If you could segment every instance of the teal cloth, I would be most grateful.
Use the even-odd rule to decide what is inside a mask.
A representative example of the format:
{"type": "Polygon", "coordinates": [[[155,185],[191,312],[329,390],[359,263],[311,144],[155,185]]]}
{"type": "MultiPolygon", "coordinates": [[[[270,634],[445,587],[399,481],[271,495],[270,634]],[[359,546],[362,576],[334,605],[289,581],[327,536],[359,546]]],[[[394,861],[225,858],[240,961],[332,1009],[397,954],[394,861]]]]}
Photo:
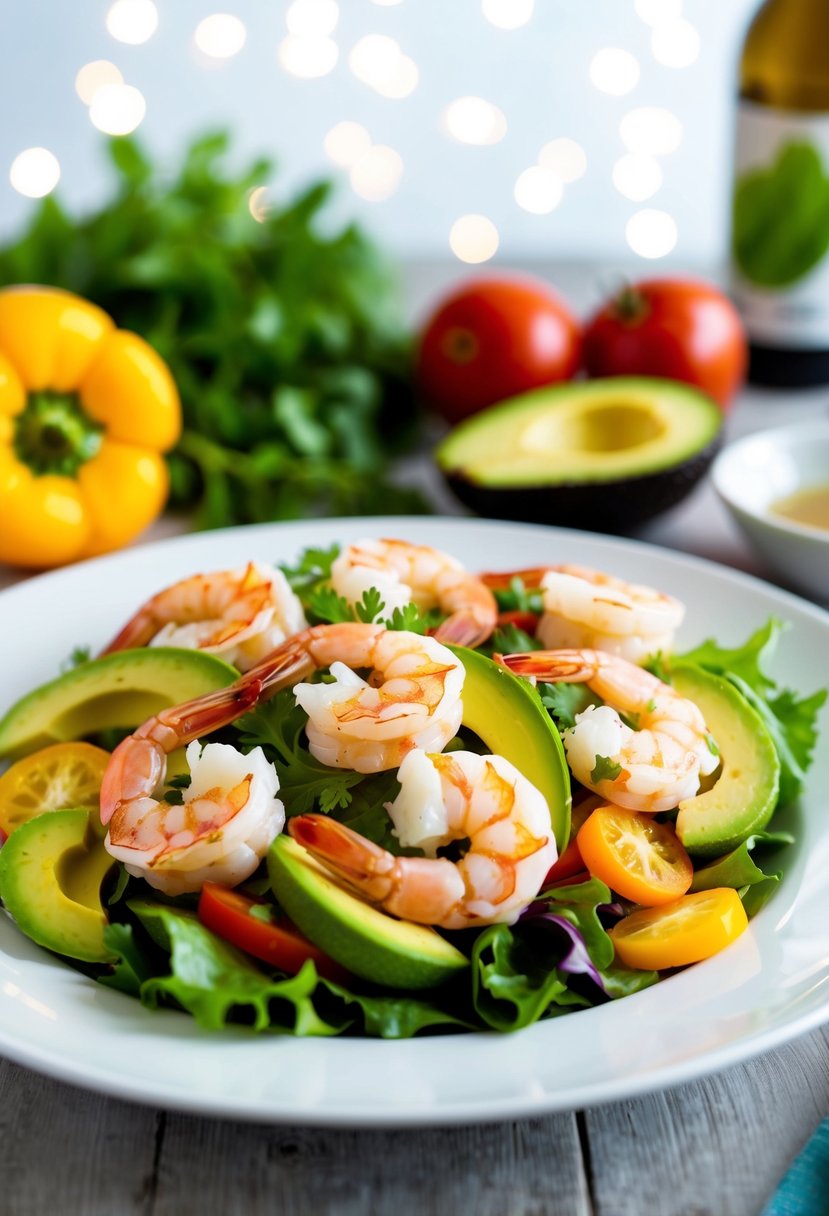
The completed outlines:
{"type": "Polygon", "coordinates": [[[771,1201],[763,1211],[762,1216],[829,1216],[829,1117],[819,1125],[817,1130],[787,1172],[771,1201]]]}

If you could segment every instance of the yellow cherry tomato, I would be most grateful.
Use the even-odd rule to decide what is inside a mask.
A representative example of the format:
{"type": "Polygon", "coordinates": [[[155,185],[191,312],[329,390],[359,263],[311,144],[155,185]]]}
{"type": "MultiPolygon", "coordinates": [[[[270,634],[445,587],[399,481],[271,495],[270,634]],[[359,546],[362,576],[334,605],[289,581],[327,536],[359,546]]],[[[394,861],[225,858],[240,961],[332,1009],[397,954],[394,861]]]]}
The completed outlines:
{"type": "Polygon", "coordinates": [[[176,386],[165,363],[149,344],[136,334],[120,330],[100,308],[70,293],[53,288],[31,286],[0,289],[0,561],[20,566],[47,567],[106,552],[129,542],[157,516],[166,502],[169,481],[162,454],[176,443],[181,430],[181,410],[176,386]]]}
{"type": "Polygon", "coordinates": [[[748,925],[746,912],[736,891],[732,888],[716,888],[682,896],[673,902],[659,907],[638,910],[617,923],[610,931],[617,957],[622,964],[633,969],[660,970],[682,966],[703,960],[717,953],[739,937],[748,925]]]}
{"type": "Polygon", "coordinates": [[[589,871],[622,897],[635,903],[650,906],[668,903],[688,891],[693,878],[693,863],[670,825],[657,822],[652,816],[633,812],[613,805],[602,805],[593,810],[577,834],[577,843],[584,864],[589,871]]]}
{"type": "Polygon", "coordinates": [[[110,758],[108,751],[83,742],[68,742],[51,745],[17,761],[0,777],[0,828],[7,836],[22,824],[46,811],[97,806],[102,779],[110,758]]]}

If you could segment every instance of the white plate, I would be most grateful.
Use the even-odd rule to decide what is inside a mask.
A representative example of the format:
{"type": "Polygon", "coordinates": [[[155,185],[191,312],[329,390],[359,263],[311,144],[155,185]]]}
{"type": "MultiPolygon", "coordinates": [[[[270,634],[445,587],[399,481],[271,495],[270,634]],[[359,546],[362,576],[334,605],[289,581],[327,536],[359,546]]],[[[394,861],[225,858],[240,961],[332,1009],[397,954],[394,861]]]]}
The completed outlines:
{"type": "MultiPolygon", "coordinates": [[[[695,1078],[765,1050],[829,1019],[829,831],[826,826],[829,753],[824,737],[802,804],[793,812],[799,842],[789,850],[781,888],[740,939],[723,953],[632,997],[551,1020],[513,1035],[473,1034],[396,1042],[256,1036],[249,1032],[205,1033],[184,1013],[145,1011],[137,1001],[100,987],[30,943],[4,918],[0,918],[0,1049],[10,1058],[58,1078],[120,1097],[202,1113],[270,1121],[354,1127],[452,1123],[528,1116],[621,1098],[695,1078]]],[[[829,615],[777,589],[709,563],[626,541],[521,525],[427,518],[330,521],[258,527],[195,535],[136,549],[31,580],[0,595],[0,635],[4,640],[3,704],[51,677],[76,644],[100,646],[151,591],[187,574],[252,559],[291,560],[304,546],[371,535],[395,535],[442,547],[476,568],[510,568],[575,560],[666,589],[686,602],[688,611],[679,641],[684,647],[711,635],[734,645],[773,614],[793,623],[774,664],[778,679],[805,693],[828,683],[829,615]]]]}

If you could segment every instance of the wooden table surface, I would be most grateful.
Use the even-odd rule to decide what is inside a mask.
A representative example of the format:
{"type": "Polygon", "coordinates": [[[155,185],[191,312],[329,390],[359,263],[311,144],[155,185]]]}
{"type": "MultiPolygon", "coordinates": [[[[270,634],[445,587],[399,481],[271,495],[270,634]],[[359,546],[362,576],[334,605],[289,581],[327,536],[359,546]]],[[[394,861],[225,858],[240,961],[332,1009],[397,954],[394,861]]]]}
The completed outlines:
{"type": "MultiPolygon", "coordinates": [[[[55,1209],[65,1216],[254,1216],[268,1212],[345,1216],[473,1213],[486,1216],[758,1216],[786,1169],[829,1108],[829,1028],[823,1027],[781,1048],[717,1075],[635,1100],[531,1120],[427,1130],[351,1131],[253,1125],[151,1109],[83,1091],[0,1060],[0,1133],[4,1162],[0,1195],[1,1216],[40,1216],[55,1209]]],[[[751,554],[706,482],[685,502],[644,531],[644,539],[775,579],[751,554]]],[[[751,392],[741,397],[728,422],[730,436],[827,412],[829,392],[785,395],[751,392]]],[[[177,525],[161,524],[148,539],[170,533],[177,525]]],[[[434,487],[438,508],[456,508],[434,487]]],[[[408,471],[422,479],[423,466],[408,471]]],[[[6,573],[0,586],[15,581],[6,573]]]]}

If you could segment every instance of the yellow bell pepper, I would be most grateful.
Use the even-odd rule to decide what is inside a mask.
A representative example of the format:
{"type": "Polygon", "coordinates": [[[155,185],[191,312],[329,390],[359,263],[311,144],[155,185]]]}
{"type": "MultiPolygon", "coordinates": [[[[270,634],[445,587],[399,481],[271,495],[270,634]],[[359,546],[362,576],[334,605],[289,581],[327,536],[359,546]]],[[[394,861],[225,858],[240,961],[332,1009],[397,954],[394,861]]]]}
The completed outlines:
{"type": "Polygon", "coordinates": [[[21,566],[48,567],[103,553],[128,543],[156,518],[166,502],[169,478],[162,454],[176,443],[182,426],[178,390],[164,361],[139,335],[116,329],[110,317],[96,306],[72,294],[54,288],[27,286],[0,290],[0,561],[21,566]]]}

